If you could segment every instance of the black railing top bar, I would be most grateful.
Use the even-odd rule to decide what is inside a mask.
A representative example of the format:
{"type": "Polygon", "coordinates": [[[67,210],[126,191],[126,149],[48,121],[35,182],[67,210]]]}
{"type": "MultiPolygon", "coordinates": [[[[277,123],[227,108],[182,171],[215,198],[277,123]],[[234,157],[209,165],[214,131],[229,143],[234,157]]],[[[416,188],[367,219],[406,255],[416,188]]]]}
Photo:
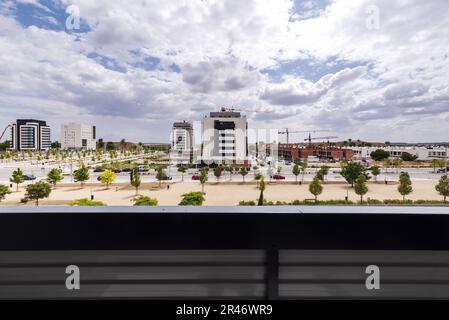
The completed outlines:
{"type": "Polygon", "coordinates": [[[449,250],[449,208],[445,207],[337,207],[159,207],[149,208],[121,207],[94,208],[78,207],[0,208],[0,251],[27,250],[171,250],[268,249],[272,248],[285,249],[324,250],[449,250]]]}

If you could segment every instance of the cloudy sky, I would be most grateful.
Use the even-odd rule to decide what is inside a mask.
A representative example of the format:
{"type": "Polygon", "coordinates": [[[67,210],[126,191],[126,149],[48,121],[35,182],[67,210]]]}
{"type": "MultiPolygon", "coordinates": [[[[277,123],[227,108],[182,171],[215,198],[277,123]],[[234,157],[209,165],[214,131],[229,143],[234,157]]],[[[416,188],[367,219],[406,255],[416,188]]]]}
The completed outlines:
{"type": "MultiPolygon", "coordinates": [[[[0,0],[0,130],[15,118],[37,118],[46,120],[54,127],[53,138],[58,139],[60,123],[71,121],[98,125],[100,137],[147,142],[168,142],[171,123],[176,120],[198,121],[206,113],[226,104],[252,112],[247,113],[251,128],[325,129],[344,139],[362,139],[380,141],[449,141],[449,0],[244,0],[133,0],[121,1],[97,0],[0,0]]],[[[291,139],[302,140],[304,136],[296,135],[291,139]]]]}

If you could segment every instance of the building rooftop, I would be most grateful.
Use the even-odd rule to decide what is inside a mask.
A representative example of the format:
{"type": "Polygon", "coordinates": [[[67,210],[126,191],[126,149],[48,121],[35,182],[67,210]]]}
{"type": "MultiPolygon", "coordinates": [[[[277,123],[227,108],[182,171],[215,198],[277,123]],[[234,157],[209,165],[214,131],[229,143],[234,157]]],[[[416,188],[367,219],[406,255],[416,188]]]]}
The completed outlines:
{"type": "Polygon", "coordinates": [[[192,124],[189,122],[184,121],[182,122],[176,122],[173,124],[173,128],[190,129],[192,129],[192,124]]]}

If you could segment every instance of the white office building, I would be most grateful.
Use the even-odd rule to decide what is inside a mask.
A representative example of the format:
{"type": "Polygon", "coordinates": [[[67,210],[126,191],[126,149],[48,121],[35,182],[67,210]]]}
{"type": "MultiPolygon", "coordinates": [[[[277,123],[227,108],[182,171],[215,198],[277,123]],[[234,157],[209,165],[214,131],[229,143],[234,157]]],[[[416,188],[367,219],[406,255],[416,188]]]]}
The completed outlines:
{"type": "Polygon", "coordinates": [[[246,117],[231,109],[227,109],[223,108],[220,112],[211,112],[209,117],[205,117],[202,122],[202,141],[201,160],[205,163],[209,164],[213,163],[220,164],[248,164],[248,125],[246,117]]]}
{"type": "Polygon", "coordinates": [[[67,124],[61,124],[61,135],[60,139],[61,143],[61,148],[65,150],[76,150],[83,149],[96,150],[96,126],[85,125],[74,123],[69,123],[67,124]]]}
{"type": "Polygon", "coordinates": [[[11,124],[11,149],[21,151],[45,151],[51,148],[51,130],[45,121],[28,119],[18,119],[15,123],[11,124]]]}
{"type": "Polygon", "coordinates": [[[171,136],[171,152],[170,154],[172,162],[176,164],[182,163],[186,164],[191,162],[193,155],[193,127],[191,123],[185,121],[181,122],[177,122],[173,124],[171,136]]]}

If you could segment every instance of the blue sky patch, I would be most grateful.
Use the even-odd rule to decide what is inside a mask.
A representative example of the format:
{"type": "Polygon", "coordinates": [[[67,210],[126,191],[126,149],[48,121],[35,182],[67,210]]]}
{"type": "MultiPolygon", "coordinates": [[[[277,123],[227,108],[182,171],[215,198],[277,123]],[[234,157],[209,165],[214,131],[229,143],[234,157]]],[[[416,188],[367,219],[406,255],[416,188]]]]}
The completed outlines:
{"type": "Polygon", "coordinates": [[[324,76],[328,74],[334,74],[347,68],[355,68],[355,67],[368,65],[368,63],[363,61],[357,62],[351,62],[338,60],[334,57],[324,61],[317,61],[313,59],[302,59],[285,62],[280,62],[278,68],[265,69],[260,72],[269,76],[273,82],[281,82],[284,75],[298,76],[312,82],[316,82],[324,76]]]}
{"type": "Polygon", "coordinates": [[[94,60],[98,63],[100,64],[107,69],[118,72],[122,73],[126,73],[127,72],[127,68],[118,64],[114,59],[103,56],[98,54],[94,52],[92,52],[87,55],[87,57],[94,60]]]}
{"type": "Polygon", "coordinates": [[[34,26],[40,28],[50,30],[67,32],[68,33],[85,33],[90,31],[90,28],[82,18],[80,20],[80,29],[68,30],[66,28],[66,21],[69,16],[66,12],[66,8],[61,6],[50,0],[39,0],[40,5],[38,6],[28,3],[16,3],[13,10],[13,14],[17,21],[26,27],[34,26]]]}

